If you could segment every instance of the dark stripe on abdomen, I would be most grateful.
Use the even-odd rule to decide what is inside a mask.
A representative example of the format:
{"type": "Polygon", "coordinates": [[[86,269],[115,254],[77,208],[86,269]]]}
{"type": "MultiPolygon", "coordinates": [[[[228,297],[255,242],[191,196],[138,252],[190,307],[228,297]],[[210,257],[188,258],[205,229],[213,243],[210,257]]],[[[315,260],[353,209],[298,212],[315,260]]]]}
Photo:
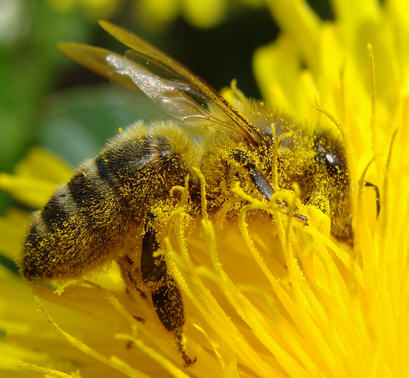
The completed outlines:
{"type": "Polygon", "coordinates": [[[111,187],[115,188],[118,186],[117,185],[109,169],[108,164],[104,157],[100,156],[99,157],[95,159],[99,177],[111,187]]]}
{"type": "Polygon", "coordinates": [[[112,178],[119,187],[126,185],[129,181],[130,175],[136,176],[134,175],[142,169],[147,156],[146,149],[146,141],[147,137],[143,135],[143,137],[127,140],[111,146],[103,152],[103,158],[107,169],[112,178]]]}
{"type": "Polygon", "coordinates": [[[44,208],[41,213],[41,217],[46,226],[49,231],[61,228],[63,225],[63,223],[69,220],[69,215],[66,211],[64,201],[65,197],[59,197],[58,194],[54,194],[54,195],[44,208]]]}
{"type": "Polygon", "coordinates": [[[71,180],[67,185],[73,200],[79,208],[87,208],[98,202],[103,201],[103,199],[98,191],[92,178],[90,178],[81,172],[79,172],[73,176],[71,180]]]}

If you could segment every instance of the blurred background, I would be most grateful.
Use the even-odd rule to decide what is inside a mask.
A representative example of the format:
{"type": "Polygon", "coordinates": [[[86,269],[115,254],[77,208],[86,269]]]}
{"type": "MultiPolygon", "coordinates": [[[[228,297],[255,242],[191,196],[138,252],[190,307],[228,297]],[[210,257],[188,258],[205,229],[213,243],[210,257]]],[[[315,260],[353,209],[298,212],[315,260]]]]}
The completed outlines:
{"type": "MultiPolygon", "coordinates": [[[[41,146],[55,153],[69,164],[74,167],[87,158],[95,156],[103,145],[107,137],[114,135],[119,127],[123,127],[135,121],[139,117],[148,118],[156,110],[145,104],[141,107],[129,106],[109,83],[71,61],[56,48],[57,42],[68,41],[80,42],[98,46],[118,52],[127,50],[98,26],[98,19],[107,19],[139,35],[181,62],[207,81],[218,90],[230,84],[231,79],[237,79],[239,88],[249,97],[260,97],[252,72],[252,55],[257,47],[272,42],[279,32],[263,0],[22,0],[0,0],[0,171],[12,172],[14,166],[32,146],[41,146]]],[[[311,0],[310,3],[324,19],[332,17],[328,0],[311,0]]],[[[9,205],[18,206],[8,194],[0,191],[0,216],[9,205]]]]}

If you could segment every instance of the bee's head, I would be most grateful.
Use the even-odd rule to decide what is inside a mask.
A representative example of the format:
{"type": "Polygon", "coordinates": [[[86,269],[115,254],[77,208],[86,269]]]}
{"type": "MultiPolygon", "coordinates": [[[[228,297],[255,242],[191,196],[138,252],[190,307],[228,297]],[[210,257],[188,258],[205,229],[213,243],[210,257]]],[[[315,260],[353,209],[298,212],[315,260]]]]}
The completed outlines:
{"type": "Polygon", "coordinates": [[[246,168],[254,184],[254,188],[260,192],[266,200],[270,200],[274,192],[279,189],[293,190],[295,183],[300,189],[300,197],[303,203],[313,205],[318,207],[331,217],[331,232],[334,237],[352,244],[350,185],[344,147],[342,142],[337,136],[330,132],[315,132],[286,116],[276,113],[267,118],[264,112],[263,118],[252,118],[251,121],[256,124],[263,137],[262,143],[254,147],[249,147],[250,153],[239,150],[233,152],[233,158],[246,168]],[[273,187],[272,180],[275,173],[277,180],[278,188],[273,187]]]}
{"type": "Polygon", "coordinates": [[[350,184],[343,142],[335,132],[325,131],[317,131],[285,114],[272,110],[262,102],[254,100],[247,100],[239,104],[238,108],[245,117],[258,131],[259,137],[252,143],[244,143],[234,148],[230,153],[231,158],[247,171],[242,173],[251,178],[253,190],[269,201],[277,190],[281,189],[294,190],[294,184],[299,186],[301,202],[318,207],[331,218],[331,232],[334,237],[347,242],[352,243],[350,184]]]}

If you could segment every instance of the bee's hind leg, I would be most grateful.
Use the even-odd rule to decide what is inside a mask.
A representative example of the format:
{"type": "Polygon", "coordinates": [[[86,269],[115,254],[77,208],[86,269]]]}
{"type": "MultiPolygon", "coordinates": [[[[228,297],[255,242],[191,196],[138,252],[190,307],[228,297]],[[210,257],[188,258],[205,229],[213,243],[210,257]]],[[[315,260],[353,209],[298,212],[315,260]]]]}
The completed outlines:
{"type": "Polygon", "coordinates": [[[151,290],[152,303],[159,318],[164,327],[169,331],[175,334],[177,341],[177,346],[181,354],[186,366],[188,366],[195,362],[186,353],[182,329],[185,321],[182,297],[179,289],[174,279],[169,273],[163,256],[155,256],[155,252],[159,249],[159,244],[156,238],[156,233],[150,224],[150,222],[146,222],[145,227],[145,233],[142,241],[141,268],[142,280],[151,290]]]}

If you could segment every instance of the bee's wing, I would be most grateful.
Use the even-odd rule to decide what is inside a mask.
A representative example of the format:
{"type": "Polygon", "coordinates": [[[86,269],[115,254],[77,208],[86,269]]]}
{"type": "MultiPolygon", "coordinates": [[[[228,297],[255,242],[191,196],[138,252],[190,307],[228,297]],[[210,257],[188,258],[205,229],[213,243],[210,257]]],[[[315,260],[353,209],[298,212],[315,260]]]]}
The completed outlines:
{"type": "Polygon", "coordinates": [[[128,77],[115,72],[114,68],[109,65],[106,60],[106,57],[110,55],[116,55],[120,58],[121,56],[105,49],[87,45],[75,43],[60,43],[56,46],[69,57],[92,71],[111,80],[131,89],[140,91],[136,84],[128,77]]]}
{"type": "Polygon", "coordinates": [[[224,128],[239,134],[251,143],[257,143],[260,137],[258,130],[236,111],[211,87],[193,74],[186,68],[162,52],[131,33],[107,22],[103,21],[100,25],[118,40],[131,48],[124,57],[104,49],[84,45],[71,43],[59,44],[60,49],[71,58],[95,72],[123,85],[141,91],[165,111],[172,116],[188,125],[224,128]]]}

